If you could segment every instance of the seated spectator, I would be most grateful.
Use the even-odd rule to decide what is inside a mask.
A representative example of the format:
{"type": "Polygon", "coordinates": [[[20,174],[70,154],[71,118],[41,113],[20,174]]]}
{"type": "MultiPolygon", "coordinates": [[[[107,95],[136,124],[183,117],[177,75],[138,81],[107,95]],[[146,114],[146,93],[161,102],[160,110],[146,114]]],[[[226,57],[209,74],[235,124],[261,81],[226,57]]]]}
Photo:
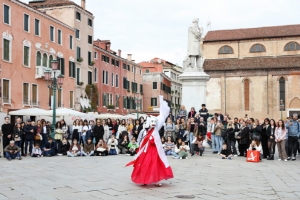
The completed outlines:
{"type": "Polygon", "coordinates": [[[182,141],[180,147],[178,142],[178,145],[175,146],[175,153],[179,154],[177,155],[179,156],[173,156],[173,158],[178,159],[187,159],[188,157],[188,152],[190,149],[188,145],[186,145],[184,141],[182,141]]]}
{"type": "Polygon", "coordinates": [[[108,144],[109,151],[109,155],[117,155],[119,150],[118,149],[118,141],[115,137],[115,135],[112,135],[110,139],[109,139],[107,144],[108,144]]]}
{"type": "Polygon", "coordinates": [[[166,123],[164,125],[164,136],[166,139],[169,135],[171,137],[174,142],[176,138],[175,137],[175,126],[171,119],[169,118],[168,118],[166,123]]]}
{"type": "Polygon", "coordinates": [[[59,156],[66,155],[70,148],[70,144],[66,138],[63,138],[61,145],[59,146],[58,153],[59,156]]]}
{"type": "Polygon", "coordinates": [[[262,157],[262,147],[259,140],[256,138],[255,138],[250,145],[248,150],[255,150],[260,152],[260,161],[262,157]]]}
{"type": "Polygon", "coordinates": [[[31,156],[34,157],[39,157],[43,156],[42,153],[42,149],[41,151],[40,144],[38,143],[36,143],[32,150],[32,152],[31,156]]]}
{"type": "Polygon", "coordinates": [[[95,148],[95,156],[107,156],[108,154],[108,147],[106,143],[101,139],[98,141],[98,143],[95,148]]]}
{"type": "Polygon", "coordinates": [[[72,145],[70,147],[69,151],[67,152],[67,156],[69,157],[73,157],[80,156],[81,154],[81,148],[80,144],[77,143],[77,139],[74,139],[72,145]]]}
{"type": "Polygon", "coordinates": [[[193,142],[192,142],[194,146],[194,152],[192,152],[192,154],[193,156],[196,151],[196,154],[199,154],[200,152],[200,156],[202,156],[204,151],[203,140],[204,142],[204,137],[201,135],[199,135],[195,138],[194,138],[193,142]]]}
{"type": "Polygon", "coordinates": [[[177,156],[177,155],[174,151],[175,145],[173,141],[172,143],[172,139],[170,135],[169,137],[168,135],[167,140],[164,144],[165,155],[170,155],[177,156]]]}
{"type": "Polygon", "coordinates": [[[55,148],[55,144],[50,136],[48,139],[48,141],[45,146],[44,149],[44,156],[48,156],[49,157],[54,156],[56,155],[55,151],[56,152],[55,148]]]}
{"type": "Polygon", "coordinates": [[[87,142],[84,146],[84,148],[82,154],[82,155],[87,156],[93,156],[94,154],[95,147],[93,143],[92,144],[92,139],[90,138],[88,138],[87,142]]]}
{"type": "Polygon", "coordinates": [[[136,139],[134,136],[131,140],[131,141],[128,146],[129,148],[129,154],[127,155],[134,156],[136,154],[136,150],[139,146],[137,142],[136,143],[136,139]]]}
{"type": "Polygon", "coordinates": [[[206,137],[207,144],[211,147],[212,147],[212,141],[211,136],[211,132],[207,132],[206,137]]]}
{"type": "Polygon", "coordinates": [[[5,158],[6,156],[7,160],[11,161],[11,159],[16,159],[20,160],[22,159],[20,155],[21,148],[19,148],[16,144],[15,146],[15,142],[13,141],[14,140],[10,141],[10,144],[4,148],[5,158]]]}
{"type": "Polygon", "coordinates": [[[119,147],[120,153],[121,154],[127,154],[129,150],[128,145],[129,144],[128,137],[126,134],[123,139],[121,141],[118,147],[119,147]]]}
{"type": "Polygon", "coordinates": [[[223,143],[222,148],[220,154],[221,158],[223,159],[227,159],[231,160],[232,155],[229,150],[228,148],[227,150],[227,144],[225,143],[223,143]]]}

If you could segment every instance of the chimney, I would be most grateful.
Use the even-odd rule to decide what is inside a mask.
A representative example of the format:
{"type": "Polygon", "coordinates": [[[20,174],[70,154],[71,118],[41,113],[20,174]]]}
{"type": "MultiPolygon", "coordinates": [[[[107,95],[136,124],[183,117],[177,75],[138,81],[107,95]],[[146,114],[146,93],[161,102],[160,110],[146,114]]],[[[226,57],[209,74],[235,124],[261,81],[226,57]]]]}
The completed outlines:
{"type": "Polygon", "coordinates": [[[130,61],[132,60],[132,54],[127,54],[127,60],[130,61]]]}
{"type": "Polygon", "coordinates": [[[119,48],[118,52],[118,56],[121,57],[121,50],[119,48]]]}
{"type": "Polygon", "coordinates": [[[81,0],[81,6],[85,11],[85,0],[81,0]]]}

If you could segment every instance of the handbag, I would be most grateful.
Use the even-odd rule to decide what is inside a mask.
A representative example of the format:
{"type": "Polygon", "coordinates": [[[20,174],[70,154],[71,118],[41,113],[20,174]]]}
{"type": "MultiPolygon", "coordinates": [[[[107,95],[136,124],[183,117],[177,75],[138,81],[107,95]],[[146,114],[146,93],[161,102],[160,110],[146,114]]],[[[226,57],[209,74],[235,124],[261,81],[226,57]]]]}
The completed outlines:
{"type": "Polygon", "coordinates": [[[260,162],[260,152],[255,150],[248,150],[247,153],[246,161],[249,162],[260,162]]]}
{"type": "Polygon", "coordinates": [[[22,139],[19,137],[20,136],[14,138],[15,141],[20,141],[22,139]]]}
{"type": "Polygon", "coordinates": [[[41,139],[39,134],[37,134],[34,136],[34,140],[41,140],[41,139]]]}

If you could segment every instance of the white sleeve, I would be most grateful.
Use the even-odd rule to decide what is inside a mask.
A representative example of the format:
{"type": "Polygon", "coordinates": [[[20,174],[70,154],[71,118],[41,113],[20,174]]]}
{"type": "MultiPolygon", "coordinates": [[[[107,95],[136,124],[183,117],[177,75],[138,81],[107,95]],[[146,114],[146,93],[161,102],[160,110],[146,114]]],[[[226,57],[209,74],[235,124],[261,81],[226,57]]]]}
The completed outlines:
{"type": "Polygon", "coordinates": [[[164,123],[166,118],[167,118],[169,114],[170,108],[167,103],[167,102],[163,100],[163,96],[161,95],[159,96],[160,102],[160,112],[158,118],[157,116],[158,121],[157,122],[157,126],[158,130],[162,127],[164,123]]]}

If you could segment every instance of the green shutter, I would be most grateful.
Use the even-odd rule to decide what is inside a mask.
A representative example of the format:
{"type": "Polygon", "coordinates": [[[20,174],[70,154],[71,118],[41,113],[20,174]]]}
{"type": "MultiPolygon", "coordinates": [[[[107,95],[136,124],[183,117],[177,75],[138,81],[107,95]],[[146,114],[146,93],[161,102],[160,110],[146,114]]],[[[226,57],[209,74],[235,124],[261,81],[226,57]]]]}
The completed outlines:
{"type": "Polygon", "coordinates": [[[73,62],[69,61],[69,77],[72,77],[72,63],[73,62]]]}
{"type": "Polygon", "coordinates": [[[64,58],[60,58],[59,61],[60,59],[60,70],[62,75],[65,75],[65,71],[64,62],[64,58]]]}

